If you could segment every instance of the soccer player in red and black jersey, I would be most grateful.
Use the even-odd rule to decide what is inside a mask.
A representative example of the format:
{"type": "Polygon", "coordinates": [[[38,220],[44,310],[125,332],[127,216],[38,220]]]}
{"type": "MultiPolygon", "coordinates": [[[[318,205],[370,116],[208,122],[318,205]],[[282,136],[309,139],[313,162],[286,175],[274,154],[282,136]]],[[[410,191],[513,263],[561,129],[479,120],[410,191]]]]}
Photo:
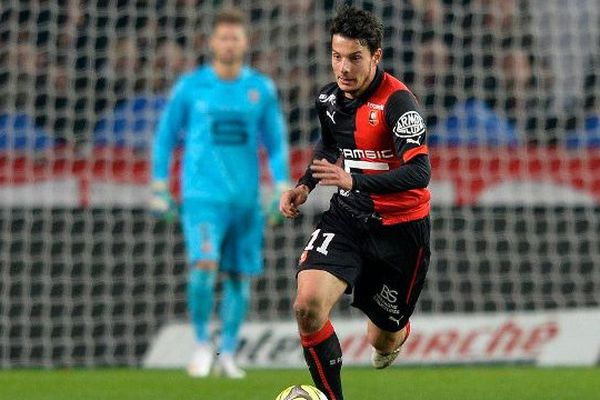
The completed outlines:
{"type": "Polygon", "coordinates": [[[380,68],[383,27],[380,21],[370,13],[351,6],[340,9],[331,26],[331,58],[335,81],[323,87],[316,101],[322,132],[321,140],[316,147],[313,161],[295,188],[284,193],[280,200],[280,210],[285,217],[294,218],[299,214],[299,209],[316,185],[336,186],[338,190],[309,240],[299,260],[297,279],[297,294],[294,307],[305,357],[315,384],[332,400],[343,400],[340,375],[342,358],[340,343],[329,319],[331,309],[344,293],[353,293],[353,304],[368,316],[368,339],[373,348],[372,362],[375,368],[385,368],[393,362],[410,332],[409,319],[424,283],[430,256],[430,194],[427,188],[431,170],[426,141],[426,127],[415,97],[403,83],[380,68]]]}

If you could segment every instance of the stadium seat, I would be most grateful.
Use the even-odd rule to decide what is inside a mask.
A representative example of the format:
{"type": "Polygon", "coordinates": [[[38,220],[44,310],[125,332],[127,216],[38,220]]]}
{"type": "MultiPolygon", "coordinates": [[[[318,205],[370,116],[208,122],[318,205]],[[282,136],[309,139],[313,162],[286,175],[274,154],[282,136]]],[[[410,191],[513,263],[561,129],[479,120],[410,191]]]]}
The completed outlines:
{"type": "Polygon", "coordinates": [[[54,142],[50,135],[42,129],[36,126],[34,121],[29,115],[19,113],[13,114],[0,114],[0,151],[39,151],[47,149],[53,146],[54,142]]]}
{"type": "Polygon", "coordinates": [[[145,95],[140,95],[126,100],[110,111],[99,121],[94,132],[94,145],[102,147],[106,146],[110,147],[134,149],[135,150],[150,150],[156,125],[167,100],[165,96],[145,95]]]}
{"type": "Polygon", "coordinates": [[[565,144],[567,148],[572,149],[589,147],[588,148],[600,148],[600,116],[589,116],[584,121],[584,125],[582,129],[572,131],[568,132],[565,138],[565,144]]]}
{"type": "Polygon", "coordinates": [[[513,147],[519,145],[519,139],[517,131],[509,121],[496,113],[481,100],[473,99],[457,104],[450,112],[447,118],[441,120],[438,124],[429,134],[429,146],[459,146],[463,145],[474,146],[479,146],[483,145],[492,147],[507,146],[513,147]]]}

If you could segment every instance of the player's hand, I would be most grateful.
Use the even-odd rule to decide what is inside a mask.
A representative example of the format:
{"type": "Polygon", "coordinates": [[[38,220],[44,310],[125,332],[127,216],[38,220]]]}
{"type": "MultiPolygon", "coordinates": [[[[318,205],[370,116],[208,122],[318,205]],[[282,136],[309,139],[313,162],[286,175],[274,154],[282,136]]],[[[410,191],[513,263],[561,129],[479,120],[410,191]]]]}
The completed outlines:
{"type": "Polygon", "coordinates": [[[287,218],[293,218],[297,217],[300,213],[298,207],[304,203],[305,203],[307,199],[310,192],[309,188],[305,185],[300,185],[292,189],[285,191],[281,196],[280,200],[279,207],[281,214],[287,218]]]}
{"type": "Polygon", "coordinates": [[[290,188],[290,185],[284,182],[276,185],[273,193],[269,202],[267,212],[267,221],[270,226],[277,226],[283,223],[284,217],[280,211],[280,201],[282,194],[290,188]]]}
{"type": "Polygon", "coordinates": [[[310,167],[311,168],[313,177],[320,180],[319,184],[326,186],[336,186],[341,189],[346,190],[351,190],[353,183],[351,174],[347,172],[336,164],[333,164],[324,159],[320,160],[314,160],[310,167]]]}
{"type": "Polygon", "coordinates": [[[156,181],[152,183],[151,188],[152,192],[149,207],[153,215],[168,221],[173,221],[177,216],[177,206],[175,201],[169,191],[167,183],[163,181],[156,181]]]}

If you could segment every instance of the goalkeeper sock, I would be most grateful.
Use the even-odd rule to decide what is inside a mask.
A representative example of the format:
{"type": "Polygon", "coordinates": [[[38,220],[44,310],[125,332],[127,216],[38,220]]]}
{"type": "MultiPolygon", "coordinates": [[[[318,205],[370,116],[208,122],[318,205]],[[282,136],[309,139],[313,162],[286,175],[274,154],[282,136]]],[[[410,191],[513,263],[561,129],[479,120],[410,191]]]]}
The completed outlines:
{"type": "Polygon", "coordinates": [[[202,343],[209,341],[209,335],[208,328],[213,306],[214,290],[216,271],[194,268],[190,274],[187,290],[188,309],[198,342],[202,343]]]}
{"type": "Polygon", "coordinates": [[[330,321],[327,321],[323,328],[317,332],[306,336],[301,336],[301,343],[303,347],[304,356],[307,363],[313,380],[318,389],[325,393],[329,400],[343,400],[341,381],[342,352],[339,340],[330,321]]]}
{"type": "Polygon", "coordinates": [[[222,331],[220,351],[223,353],[227,353],[231,354],[235,353],[237,347],[240,328],[245,318],[247,310],[250,294],[250,280],[247,278],[239,278],[235,279],[228,276],[223,282],[223,298],[220,308],[220,316],[222,324],[222,331]]]}

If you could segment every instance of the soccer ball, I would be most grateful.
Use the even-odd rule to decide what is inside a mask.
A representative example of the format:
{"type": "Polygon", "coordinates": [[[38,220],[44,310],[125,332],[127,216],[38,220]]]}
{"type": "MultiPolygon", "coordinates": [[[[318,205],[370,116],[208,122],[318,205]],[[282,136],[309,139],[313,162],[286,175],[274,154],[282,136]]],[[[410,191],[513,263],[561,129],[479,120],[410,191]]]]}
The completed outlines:
{"type": "Polygon", "coordinates": [[[277,396],[275,400],[293,400],[297,399],[306,400],[328,400],[326,396],[319,390],[315,387],[310,385],[293,385],[285,389],[277,396]]]}

